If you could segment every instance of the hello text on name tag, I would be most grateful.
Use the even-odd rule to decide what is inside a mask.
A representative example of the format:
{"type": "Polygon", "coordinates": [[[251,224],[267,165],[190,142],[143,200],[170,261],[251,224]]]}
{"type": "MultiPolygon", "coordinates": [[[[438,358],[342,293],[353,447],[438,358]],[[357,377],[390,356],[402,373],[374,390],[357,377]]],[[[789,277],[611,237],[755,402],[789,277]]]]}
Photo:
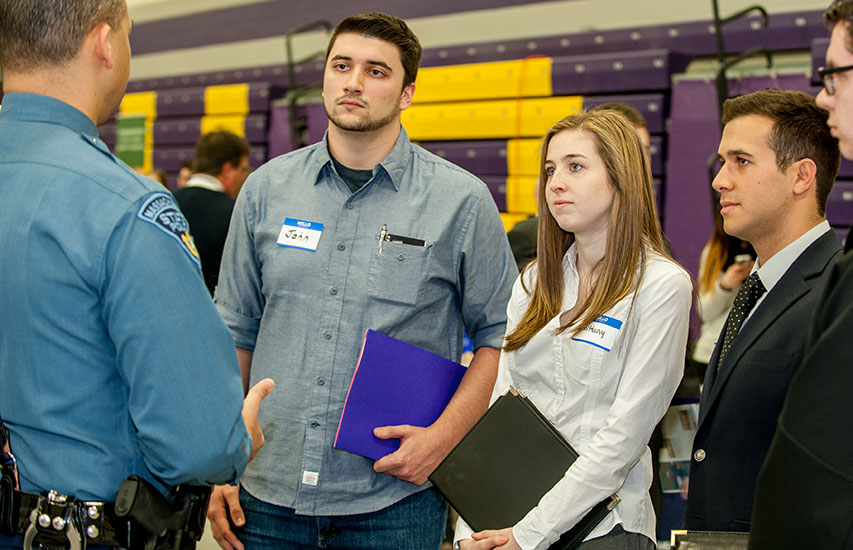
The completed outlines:
{"type": "Polygon", "coordinates": [[[323,229],[323,224],[316,222],[301,220],[290,218],[286,218],[277,240],[278,246],[298,248],[311,251],[316,251],[323,229]]]}
{"type": "Polygon", "coordinates": [[[622,326],[623,322],[615,318],[604,316],[600,316],[571,340],[587,343],[600,348],[608,352],[610,351],[622,326]]]}

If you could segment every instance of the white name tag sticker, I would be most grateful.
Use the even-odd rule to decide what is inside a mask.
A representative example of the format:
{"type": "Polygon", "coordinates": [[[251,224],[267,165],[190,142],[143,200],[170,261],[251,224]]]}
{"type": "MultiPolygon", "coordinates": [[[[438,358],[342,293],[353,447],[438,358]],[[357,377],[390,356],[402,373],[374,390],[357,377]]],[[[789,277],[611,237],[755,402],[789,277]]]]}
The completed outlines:
{"type": "Polygon", "coordinates": [[[576,336],[571,340],[587,343],[600,348],[608,352],[610,351],[621,328],[623,323],[622,321],[611,317],[604,316],[600,316],[576,336]]]}
{"type": "Polygon", "coordinates": [[[316,251],[323,229],[323,224],[316,222],[301,220],[290,218],[286,218],[277,240],[278,246],[298,248],[311,251],[316,251]]]}
{"type": "Polygon", "coordinates": [[[303,471],[302,479],[302,483],[306,485],[312,486],[316,486],[318,484],[319,472],[303,471]]]}

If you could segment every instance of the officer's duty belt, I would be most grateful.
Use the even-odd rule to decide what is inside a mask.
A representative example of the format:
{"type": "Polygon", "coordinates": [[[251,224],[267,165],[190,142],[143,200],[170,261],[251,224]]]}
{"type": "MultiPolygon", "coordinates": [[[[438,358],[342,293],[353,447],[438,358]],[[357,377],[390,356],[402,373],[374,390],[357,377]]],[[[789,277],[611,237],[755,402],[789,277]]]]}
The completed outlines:
{"type": "Polygon", "coordinates": [[[115,514],[115,504],[111,502],[89,501],[80,501],[51,491],[46,495],[41,495],[22,492],[15,490],[12,516],[14,533],[23,535],[25,548],[33,548],[39,545],[76,550],[90,546],[106,546],[129,547],[129,525],[127,519],[118,518],[115,514]]]}

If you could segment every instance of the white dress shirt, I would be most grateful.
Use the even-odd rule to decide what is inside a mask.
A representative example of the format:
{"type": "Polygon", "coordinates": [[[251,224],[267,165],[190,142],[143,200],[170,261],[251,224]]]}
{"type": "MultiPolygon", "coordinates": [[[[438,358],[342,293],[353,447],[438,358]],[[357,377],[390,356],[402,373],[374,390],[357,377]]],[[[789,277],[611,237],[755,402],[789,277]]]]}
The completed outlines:
{"type": "Polygon", "coordinates": [[[747,324],[752,315],[758,308],[773,288],[802,253],[812,244],[825,233],[832,230],[828,221],[824,220],[818,224],[782,249],[761,265],[756,260],[751,273],[757,272],[760,279],[766,290],[755,304],[741,326],[740,331],[747,324]]]}
{"type": "Polygon", "coordinates": [[[207,189],[224,193],[225,191],[224,186],[219,179],[211,175],[203,173],[194,173],[187,182],[187,187],[201,187],[207,189]]]}
{"type": "MultiPolygon", "coordinates": [[[[605,316],[622,322],[621,328],[602,338],[603,347],[572,339],[571,330],[555,335],[560,323],[558,314],[521,349],[501,353],[498,375],[492,397],[492,402],[510,385],[520,388],[581,455],[563,477],[513,529],[514,537],[523,550],[545,550],[596,504],[616,492],[622,501],[586,539],[605,535],[620,522],[626,531],[640,533],[655,541],[655,518],[648,491],[652,480],[651,455],[647,443],[654,428],[666,411],[683,373],[693,283],[687,273],[674,263],[650,252],[640,287],[607,312],[605,316]]],[[[579,280],[576,269],[576,249],[573,244],[563,260],[564,292],[562,312],[571,309],[576,304],[579,280]]],[[[531,301],[518,278],[507,308],[507,332],[514,330],[531,301]]],[[[454,539],[470,538],[471,528],[460,519],[454,539]]],[[[537,272],[535,265],[524,274],[527,288],[533,289],[537,272]]]]}

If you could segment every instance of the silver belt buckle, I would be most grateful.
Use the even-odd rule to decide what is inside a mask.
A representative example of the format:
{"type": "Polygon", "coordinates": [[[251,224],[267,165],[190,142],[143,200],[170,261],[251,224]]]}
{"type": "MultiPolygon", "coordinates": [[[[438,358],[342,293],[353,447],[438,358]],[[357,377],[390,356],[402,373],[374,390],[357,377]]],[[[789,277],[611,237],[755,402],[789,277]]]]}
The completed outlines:
{"type": "Polygon", "coordinates": [[[51,490],[46,497],[40,497],[38,506],[31,511],[29,519],[29,524],[23,538],[23,550],[33,550],[33,543],[40,531],[55,532],[64,532],[68,542],[67,550],[81,550],[85,547],[79,532],[73,521],[73,502],[69,502],[68,497],[51,490]],[[50,507],[62,507],[62,515],[51,515],[48,511],[50,507]]]}

